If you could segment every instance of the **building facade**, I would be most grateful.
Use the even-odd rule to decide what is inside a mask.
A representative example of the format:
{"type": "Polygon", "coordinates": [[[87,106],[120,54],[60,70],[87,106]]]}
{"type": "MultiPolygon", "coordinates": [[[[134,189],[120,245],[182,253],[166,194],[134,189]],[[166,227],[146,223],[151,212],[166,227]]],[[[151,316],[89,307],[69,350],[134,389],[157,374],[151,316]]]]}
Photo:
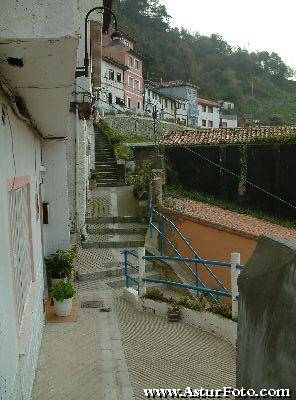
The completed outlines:
{"type": "Polygon", "coordinates": [[[237,128],[238,124],[238,122],[237,115],[225,114],[220,113],[220,126],[224,128],[237,128]]]}
{"type": "Polygon", "coordinates": [[[159,85],[158,88],[162,93],[172,95],[178,98],[181,98],[188,101],[187,112],[187,121],[189,125],[196,127],[198,126],[198,119],[199,115],[197,99],[197,95],[198,87],[189,83],[181,81],[173,81],[171,82],[164,82],[159,85]]]}
{"type": "MultiPolygon", "coordinates": [[[[80,232],[85,218],[83,211],[86,205],[86,190],[89,168],[93,160],[89,150],[92,136],[92,106],[94,98],[91,87],[100,87],[100,64],[91,63],[89,79],[82,76],[75,79],[76,65],[83,65],[84,46],[78,37],[84,37],[84,17],[89,8],[103,4],[95,0],[76,1],[44,0],[40,2],[22,0],[7,2],[0,15],[1,34],[0,65],[0,182],[1,186],[0,197],[0,266],[0,395],[1,400],[30,400],[44,322],[44,297],[46,293],[46,283],[43,260],[58,249],[69,250],[71,220],[72,216],[74,229],[80,232]]],[[[96,38],[99,21],[92,20],[88,25],[90,37],[96,38]]],[[[100,50],[101,42],[93,41],[92,56],[100,50]]]]}
{"type": "Polygon", "coordinates": [[[123,108],[125,104],[125,96],[124,77],[124,73],[128,68],[114,60],[104,57],[103,56],[102,63],[102,88],[100,93],[101,105],[104,110],[111,111],[115,108],[123,108]]]}
{"type": "Polygon", "coordinates": [[[174,122],[178,122],[187,125],[188,105],[189,104],[188,100],[178,97],[164,93],[157,89],[151,84],[147,83],[145,86],[145,93],[144,110],[152,115],[154,108],[157,112],[157,118],[174,122]]]}
{"type": "Polygon", "coordinates": [[[124,74],[124,102],[126,108],[132,111],[142,113],[144,106],[144,91],[143,68],[143,57],[134,50],[134,40],[126,35],[122,35],[128,50],[127,52],[118,52],[107,48],[107,45],[110,40],[110,35],[103,35],[103,56],[115,61],[125,67],[124,74]]]}
{"type": "Polygon", "coordinates": [[[220,116],[219,112],[220,106],[219,104],[206,99],[200,98],[198,98],[198,106],[199,114],[198,123],[198,127],[209,128],[219,128],[220,124],[220,116]]]}

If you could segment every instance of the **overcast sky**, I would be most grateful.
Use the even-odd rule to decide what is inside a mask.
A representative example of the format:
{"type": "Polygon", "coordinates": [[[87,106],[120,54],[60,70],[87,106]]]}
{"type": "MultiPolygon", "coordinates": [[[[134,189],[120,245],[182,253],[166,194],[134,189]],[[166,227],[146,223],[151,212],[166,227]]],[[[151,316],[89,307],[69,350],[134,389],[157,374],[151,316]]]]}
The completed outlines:
{"type": "Polygon", "coordinates": [[[171,25],[186,28],[192,32],[197,31],[203,34],[210,35],[213,33],[218,33],[222,35],[227,42],[234,46],[238,45],[251,51],[255,50],[264,50],[278,53],[285,62],[291,67],[295,69],[296,65],[296,0],[209,0],[159,0],[166,6],[168,13],[172,16],[171,25]]]}

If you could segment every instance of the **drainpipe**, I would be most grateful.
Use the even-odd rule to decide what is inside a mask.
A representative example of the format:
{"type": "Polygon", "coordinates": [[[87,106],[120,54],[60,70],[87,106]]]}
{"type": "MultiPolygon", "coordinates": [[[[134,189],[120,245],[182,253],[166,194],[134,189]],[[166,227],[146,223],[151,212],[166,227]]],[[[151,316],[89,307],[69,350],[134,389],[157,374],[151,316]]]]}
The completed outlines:
{"type": "Polygon", "coordinates": [[[76,95],[76,100],[75,98],[76,106],[76,136],[75,140],[76,144],[75,159],[75,188],[76,218],[76,229],[80,234],[80,221],[79,200],[79,185],[78,187],[79,181],[79,134],[80,130],[79,115],[78,111],[77,94],[76,95]]]}

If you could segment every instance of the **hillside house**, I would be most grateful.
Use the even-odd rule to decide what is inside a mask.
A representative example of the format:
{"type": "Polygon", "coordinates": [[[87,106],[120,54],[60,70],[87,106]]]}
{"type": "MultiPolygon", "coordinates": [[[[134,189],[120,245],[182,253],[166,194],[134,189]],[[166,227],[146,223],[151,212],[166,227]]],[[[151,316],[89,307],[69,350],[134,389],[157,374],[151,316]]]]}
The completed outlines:
{"type": "Polygon", "coordinates": [[[101,105],[103,109],[107,111],[111,111],[115,108],[111,106],[113,105],[117,108],[124,107],[125,105],[125,97],[124,76],[124,72],[129,68],[110,58],[104,57],[102,59],[102,82],[101,101],[101,105]]]}
{"type": "Polygon", "coordinates": [[[141,113],[143,112],[144,94],[143,65],[143,57],[134,50],[134,40],[125,34],[122,35],[126,45],[129,49],[127,52],[117,52],[106,47],[110,40],[110,36],[106,34],[107,35],[103,35],[103,56],[115,61],[125,67],[123,78],[124,84],[124,102],[127,109],[141,113]]]}
{"type": "Polygon", "coordinates": [[[220,104],[220,127],[227,128],[236,128],[238,125],[237,115],[235,115],[235,105],[233,102],[222,100],[221,99],[218,103],[220,104]]]}
{"type": "Polygon", "coordinates": [[[157,118],[158,118],[175,122],[180,122],[187,125],[188,106],[189,102],[185,99],[171,95],[163,93],[152,85],[147,83],[145,87],[145,100],[144,107],[145,111],[152,114],[154,107],[156,107],[157,114],[157,118]]]}
{"type": "Polygon", "coordinates": [[[220,113],[220,127],[225,128],[237,128],[238,124],[238,122],[237,115],[233,114],[226,114],[220,113]]]}
{"type": "Polygon", "coordinates": [[[220,106],[219,104],[209,100],[201,98],[197,99],[199,115],[198,118],[198,125],[199,127],[208,128],[219,128],[220,124],[220,116],[219,112],[220,106]]]}
{"type": "Polygon", "coordinates": [[[196,127],[198,126],[198,118],[199,114],[197,102],[197,95],[198,87],[189,83],[182,81],[173,81],[169,82],[163,82],[157,87],[162,93],[172,95],[177,97],[182,98],[188,101],[187,114],[187,120],[189,125],[196,127]]]}

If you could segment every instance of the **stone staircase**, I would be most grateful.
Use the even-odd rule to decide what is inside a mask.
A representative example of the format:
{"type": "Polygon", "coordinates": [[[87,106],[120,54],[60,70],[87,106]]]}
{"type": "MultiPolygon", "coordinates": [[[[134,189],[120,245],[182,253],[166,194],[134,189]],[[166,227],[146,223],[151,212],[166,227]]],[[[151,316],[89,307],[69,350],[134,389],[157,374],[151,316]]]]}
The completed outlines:
{"type": "MultiPolygon", "coordinates": [[[[139,222],[137,204],[132,194],[132,187],[124,186],[126,187],[104,188],[97,188],[92,193],[92,197],[89,203],[86,220],[87,228],[87,238],[81,244],[81,248],[79,249],[76,267],[78,274],[78,290],[82,292],[102,290],[107,287],[111,290],[116,290],[119,295],[126,282],[125,278],[124,255],[124,249],[135,251],[139,247],[144,247],[148,224],[139,222]],[[129,213],[134,215],[124,215],[129,213]],[[120,211],[121,215],[117,215],[120,211]]],[[[147,276],[155,278],[159,278],[158,272],[154,267],[152,263],[146,263],[146,268],[147,276]]],[[[129,271],[134,278],[138,277],[137,272],[129,271]]],[[[137,259],[131,260],[136,267],[137,259]]],[[[136,284],[131,282],[131,286],[135,288],[136,284]]]]}
{"type": "Polygon", "coordinates": [[[118,167],[113,147],[108,138],[99,128],[95,126],[95,169],[99,177],[97,181],[98,186],[108,186],[112,187],[125,185],[123,170],[118,167]]]}

